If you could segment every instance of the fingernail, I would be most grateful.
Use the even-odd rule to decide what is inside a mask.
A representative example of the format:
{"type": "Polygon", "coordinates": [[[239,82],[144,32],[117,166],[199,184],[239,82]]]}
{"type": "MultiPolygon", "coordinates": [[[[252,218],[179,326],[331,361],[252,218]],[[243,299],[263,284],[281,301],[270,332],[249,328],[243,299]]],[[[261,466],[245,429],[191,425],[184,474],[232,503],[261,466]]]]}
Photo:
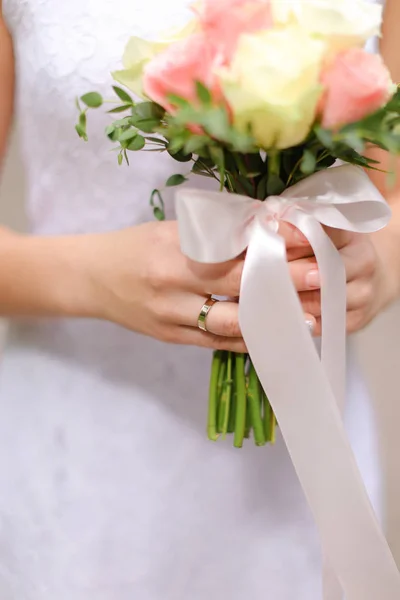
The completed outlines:
{"type": "Polygon", "coordinates": [[[308,287],[311,288],[319,288],[320,286],[320,278],[319,271],[316,269],[309,271],[306,277],[306,282],[308,287]]]}
{"type": "Polygon", "coordinates": [[[310,334],[313,334],[314,330],[314,326],[315,326],[314,322],[311,320],[306,320],[305,322],[310,332],[310,334]]]}

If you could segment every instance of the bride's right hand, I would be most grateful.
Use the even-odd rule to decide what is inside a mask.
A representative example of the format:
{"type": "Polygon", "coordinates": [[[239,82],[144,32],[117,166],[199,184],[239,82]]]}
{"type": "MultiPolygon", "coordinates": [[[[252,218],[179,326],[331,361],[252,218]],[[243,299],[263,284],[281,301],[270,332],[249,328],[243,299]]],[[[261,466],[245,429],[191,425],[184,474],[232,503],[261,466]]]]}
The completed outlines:
{"type": "Polygon", "coordinates": [[[246,350],[241,334],[238,321],[238,304],[234,302],[217,302],[211,309],[207,317],[207,333],[200,330],[197,326],[198,317],[203,305],[211,294],[234,298],[239,296],[240,284],[244,260],[237,259],[220,265],[200,265],[187,259],[180,251],[177,222],[153,222],[120,231],[91,236],[89,263],[87,253],[85,259],[91,284],[94,312],[93,316],[112,321],[130,329],[166,342],[242,352],[246,350]]]}

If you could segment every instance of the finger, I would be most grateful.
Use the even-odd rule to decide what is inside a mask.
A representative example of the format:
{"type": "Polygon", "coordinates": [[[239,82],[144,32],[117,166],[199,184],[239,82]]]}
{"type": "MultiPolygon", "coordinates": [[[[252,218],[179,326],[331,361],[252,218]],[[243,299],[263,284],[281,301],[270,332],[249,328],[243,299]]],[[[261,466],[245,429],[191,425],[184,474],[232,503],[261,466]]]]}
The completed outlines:
{"type": "Polygon", "coordinates": [[[215,295],[225,297],[235,297],[239,296],[244,263],[244,258],[242,257],[234,260],[213,265],[190,262],[190,268],[192,276],[189,285],[193,292],[204,295],[215,295]]]}
{"type": "MultiPolygon", "coordinates": [[[[347,284],[346,291],[347,311],[366,310],[372,305],[374,296],[373,291],[373,286],[370,280],[357,279],[347,284]]],[[[299,293],[300,300],[304,311],[316,317],[321,317],[321,294],[319,290],[314,290],[312,291],[305,291],[299,293]]]]}
{"type": "Polygon", "coordinates": [[[175,333],[175,338],[174,343],[197,346],[217,350],[225,350],[240,353],[248,352],[246,346],[242,338],[232,338],[216,335],[209,332],[204,332],[199,329],[188,327],[180,327],[175,333]]]}
{"type": "Polygon", "coordinates": [[[338,229],[328,227],[324,226],[324,229],[336,247],[336,248],[340,250],[349,244],[350,244],[355,235],[353,232],[346,231],[338,229]]]}
{"type": "Polygon", "coordinates": [[[376,255],[374,247],[368,238],[355,238],[353,242],[343,248],[340,253],[344,263],[346,271],[346,277],[348,282],[358,279],[362,279],[367,278],[374,274],[376,267],[376,255]]]}
{"type": "Polygon", "coordinates": [[[348,311],[362,310],[367,311],[373,305],[374,293],[372,281],[368,279],[358,279],[351,282],[347,285],[347,307],[348,311]]]}
{"type": "Polygon", "coordinates": [[[315,257],[311,257],[309,258],[296,260],[289,263],[289,267],[293,283],[297,291],[299,292],[318,289],[320,288],[320,279],[318,267],[315,261],[315,257]]]}
{"type": "MultiPolygon", "coordinates": [[[[238,314],[239,310],[238,304],[234,302],[222,301],[212,305],[206,317],[206,324],[207,331],[215,335],[237,338],[241,337],[238,314]]],[[[201,296],[191,295],[180,305],[179,316],[179,323],[185,326],[197,328],[199,316],[206,299],[201,296]]]]}
{"type": "Polygon", "coordinates": [[[284,221],[279,221],[279,234],[285,241],[286,247],[289,251],[291,249],[298,248],[303,249],[310,246],[309,242],[302,232],[293,225],[284,221]]]}
{"type": "Polygon", "coordinates": [[[304,312],[311,315],[314,319],[321,316],[321,295],[319,290],[315,290],[311,291],[301,292],[299,296],[302,306],[304,312]]]}
{"type": "Polygon", "coordinates": [[[317,324],[317,320],[314,316],[314,315],[307,313],[305,313],[304,318],[305,318],[305,322],[308,328],[311,335],[314,335],[315,333],[316,328],[317,324]]]}

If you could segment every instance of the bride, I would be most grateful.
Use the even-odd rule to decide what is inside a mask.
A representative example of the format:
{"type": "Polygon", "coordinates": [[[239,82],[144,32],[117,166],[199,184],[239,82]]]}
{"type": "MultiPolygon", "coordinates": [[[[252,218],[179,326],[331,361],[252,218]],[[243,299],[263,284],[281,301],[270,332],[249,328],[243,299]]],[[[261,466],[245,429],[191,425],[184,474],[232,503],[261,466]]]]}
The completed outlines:
{"type": "MultiPolygon", "coordinates": [[[[2,0],[0,31],[0,156],[5,154],[12,115],[16,113],[22,140],[28,188],[27,206],[32,234],[22,236],[3,228],[0,239],[0,312],[13,321],[0,372],[0,587],[2,600],[242,600],[294,600],[316,600],[321,597],[319,538],[281,438],[274,447],[258,449],[249,444],[241,451],[207,442],[204,429],[211,348],[243,350],[235,303],[217,303],[207,316],[207,333],[197,328],[198,315],[209,294],[237,297],[243,263],[239,260],[213,267],[194,267],[181,255],[172,210],[168,223],[153,222],[147,203],[150,190],[162,184],[174,166],[152,154],[137,154],[130,169],[119,168],[101,134],[104,115],[96,114],[88,148],[74,134],[75,97],[92,88],[107,93],[110,82],[106,74],[116,67],[129,35],[148,36],[186,19],[188,0],[120,0],[117,6],[108,0],[2,0]]],[[[331,233],[346,265],[348,280],[348,332],[359,330],[400,294],[400,187],[386,195],[395,215],[387,230],[369,237],[347,233],[331,233]]],[[[372,417],[365,388],[350,359],[347,424],[357,459],[376,510],[380,511],[380,476],[372,417]]],[[[303,238],[290,228],[284,229],[293,278],[304,306],[305,318],[316,336],[320,333],[319,276],[312,253],[303,238]]],[[[388,0],[381,49],[396,81],[400,79],[400,58],[395,24],[400,18],[400,4],[394,0],[388,0]]],[[[377,172],[370,176],[384,194],[385,176],[377,172]]],[[[389,158],[378,150],[377,156],[387,167],[389,158]]]]}

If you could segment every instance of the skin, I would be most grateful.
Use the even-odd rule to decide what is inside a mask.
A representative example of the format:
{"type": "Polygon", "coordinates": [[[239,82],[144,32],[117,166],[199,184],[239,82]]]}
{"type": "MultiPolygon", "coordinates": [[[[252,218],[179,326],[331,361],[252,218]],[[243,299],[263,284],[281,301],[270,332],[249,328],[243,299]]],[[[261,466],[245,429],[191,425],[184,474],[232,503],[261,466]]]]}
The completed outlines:
{"type": "MultiPolygon", "coordinates": [[[[132,330],[167,342],[238,351],[245,350],[238,323],[238,308],[235,302],[216,303],[210,312],[207,320],[208,334],[197,329],[197,317],[206,298],[210,293],[230,297],[238,297],[244,259],[239,259],[220,265],[200,265],[191,262],[180,253],[176,222],[159,223],[153,222],[111,233],[50,237],[22,235],[0,228],[0,315],[11,317],[26,316],[81,317],[97,318],[112,321],[132,330]]],[[[385,188],[385,178],[379,174],[370,174],[373,181],[391,203],[394,215],[391,225],[382,232],[370,236],[328,231],[344,259],[347,275],[348,331],[353,332],[363,327],[400,294],[400,186],[390,191],[385,188]]],[[[292,277],[304,308],[305,320],[312,322],[316,336],[320,333],[320,297],[317,266],[306,240],[293,228],[285,224],[280,230],[286,241],[292,277]]],[[[4,24],[0,18],[0,158],[4,156],[12,117],[14,89],[14,64],[11,39],[4,24]]],[[[400,54],[396,47],[396,34],[394,25],[400,17],[400,7],[395,0],[388,0],[382,45],[382,52],[395,80],[400,80],[400,54]]],[[[388,164],[388,158],[383,151],[375,151],[384,166],[388,164]]],[[[400,161],[396,169],[400,175],[400,161]]]]}

